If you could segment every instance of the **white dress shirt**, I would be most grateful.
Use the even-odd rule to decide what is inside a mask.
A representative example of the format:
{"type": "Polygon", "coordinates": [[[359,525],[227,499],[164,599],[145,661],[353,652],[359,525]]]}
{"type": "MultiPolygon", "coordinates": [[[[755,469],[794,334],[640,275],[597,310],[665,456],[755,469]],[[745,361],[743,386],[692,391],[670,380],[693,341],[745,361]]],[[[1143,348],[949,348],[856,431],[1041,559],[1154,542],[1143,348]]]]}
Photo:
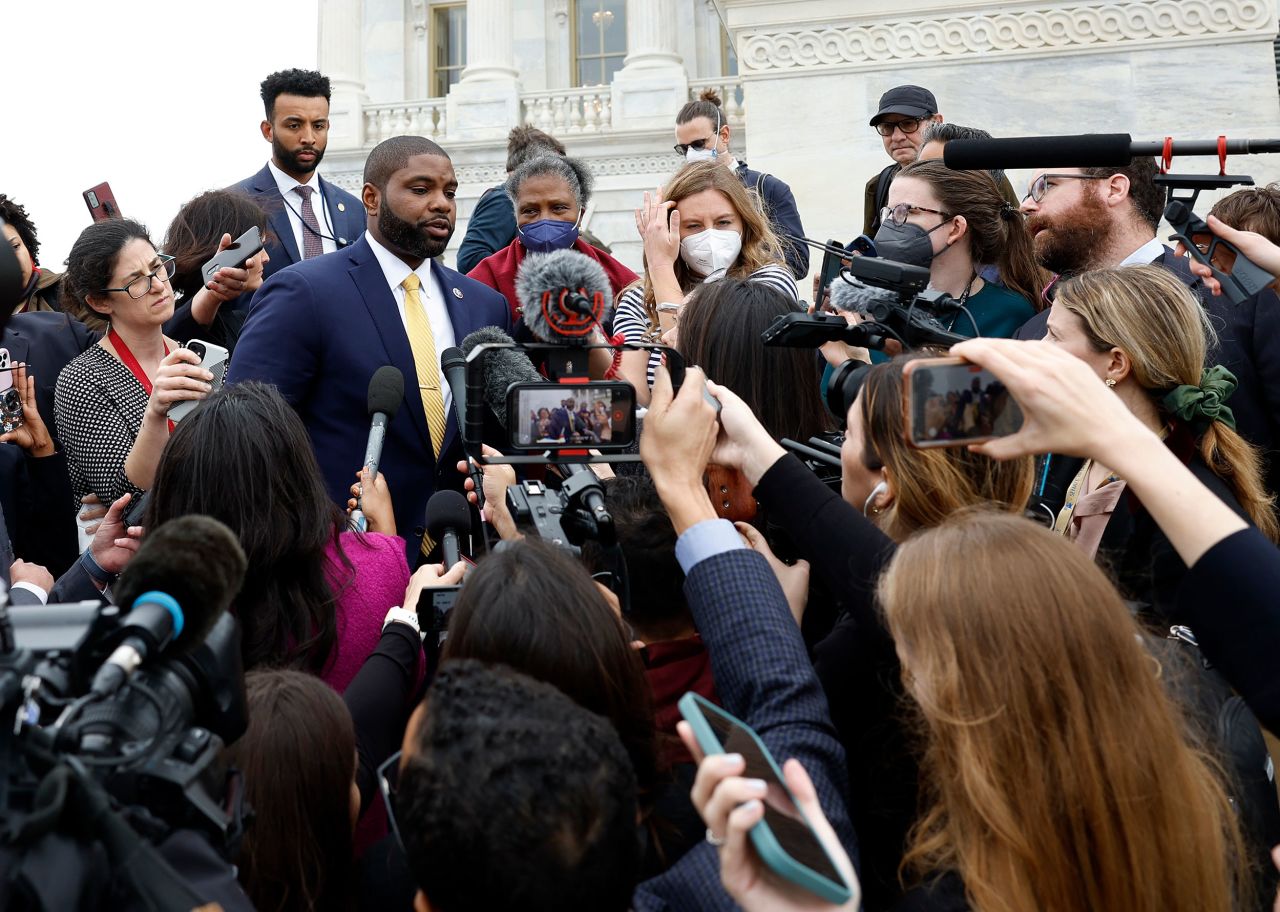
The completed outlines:
{"type": "MultiPolygon", "coordinates": [[[[296,192],[296,188],[304,184],[279,169],[273,160],[268,160],[268,166],[276,182],[279,191],[286,204],[286,209],[300,259],[305,248],[303,233],[305,229],[301,217],[302,195],[296,192]]],[[[313,171],[305,186],[311,187],[314,191],[311,196],[312,207],[320,229],[323,253],[331,253],[338,249],[335,232],[329,220],[328,211],[322,188],[317,171],[313,171]]]]}
{"type": "Polygon", "coordinates": [[[1158,259],[1163,256],[1165,248],[1163,242],[1156,236],[1147,242],[1123,260],[1119,265],[1121,267],[1141,265],[1150,265],[1158,259]]]}
{"type": "MultiPolygon", "coordinates": [[[[405,309],[407,293],[402,284],[412,271],[418,275],[420,282],[419,295],[433,334],[437,360],[441,352],[455,345],[455,335],[447,308],[443,290],[432,274],[431,259],[425,259],[416,270],[412,270],[406,263],[375,240],[371,233],[366,232],[364,236],[374,253],[397,305],[398,313],[408,335],[408,327],[405,309]]],[[[451,407],[451,391],[441,372],[441,382],[446,415],[451,407]]],[[[407,382],[416,382],[416,378],[406,378],[407,382]]]]}

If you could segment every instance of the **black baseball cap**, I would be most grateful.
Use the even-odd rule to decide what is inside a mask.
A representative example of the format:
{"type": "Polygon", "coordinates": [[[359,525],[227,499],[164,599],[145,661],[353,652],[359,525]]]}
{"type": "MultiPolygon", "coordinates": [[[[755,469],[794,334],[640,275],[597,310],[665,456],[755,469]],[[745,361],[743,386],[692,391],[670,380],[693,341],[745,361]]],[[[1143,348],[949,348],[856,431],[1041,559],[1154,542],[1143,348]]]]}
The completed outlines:
{"type": "Polygon", "coordinates": [[[913,85],[905,85],[892,88],[881,96],[878,111],[868,124],[874,126],[882,119],[888,115],[898,114],[917,118],[922,118],[938,113],[938,107],[935,97],[929,90],[913,85]]]}

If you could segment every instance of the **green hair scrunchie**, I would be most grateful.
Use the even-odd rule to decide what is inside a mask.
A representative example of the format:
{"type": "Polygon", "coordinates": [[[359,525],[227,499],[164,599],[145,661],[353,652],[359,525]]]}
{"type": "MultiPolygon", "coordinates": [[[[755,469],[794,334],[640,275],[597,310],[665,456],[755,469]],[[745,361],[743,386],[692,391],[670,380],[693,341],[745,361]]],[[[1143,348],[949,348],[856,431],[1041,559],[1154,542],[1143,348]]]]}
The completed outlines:
{"type": "Polygon", "coordinates": [[[1219,421],[1235,431],[1236,423],[1232,410],[1225,404],[1237,387],[1238,382],[1235,376],[1223,366],[1216,365],[1203,371],[1199,386],[1186,384],[1178,386],[1164,396],[1161,402],[1170,414],[1190,424],[1198,430],[1203,431],[1214,421],[1219,421]]]}

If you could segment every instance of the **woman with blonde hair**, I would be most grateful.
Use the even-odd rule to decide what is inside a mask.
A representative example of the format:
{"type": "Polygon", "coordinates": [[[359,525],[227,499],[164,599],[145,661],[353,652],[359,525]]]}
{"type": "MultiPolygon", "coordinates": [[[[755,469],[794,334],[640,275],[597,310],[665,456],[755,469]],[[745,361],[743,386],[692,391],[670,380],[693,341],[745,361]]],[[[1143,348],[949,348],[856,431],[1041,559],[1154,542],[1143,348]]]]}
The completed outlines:
{"type": "MultiPolygon", "coordinates": [[[[1234,417],[1227,402],[1236,385],[1235,377],[1221,365],[1206,366],[1205,358],[1213,332],[1197,299],[1176,276],[1159,267],[1139,266],[1086,272],[1061,283],[1048,320],[1046,339],[1085,362],[1147,427],[1158,433],[1199,480],[1274,543],[1280,536],[1272,499],[1263,485],[1259,452],[1236,433],[1234,417]]],[[[1077,542],[1090,555],[1101,555],[1115,569],[1120,589],[1128,597],[1153,607],[1160,618],[1171,619],[1177,587],[1186,568],[1138,502],[1124,495],[1126,480],[1096,461],[1083,461],[1075,471],[1054,529],[1077,542]]]]}
{"type": "MultiPolygon", "coordinates": [[[[732,171],[707,160],[684,165],[661,192],[645,195],[642,207],[636,210],[636,224],[644,244],[645,273],[642,281],[621,291],[614,316],[614,330],[629,343],[656,342],[669,323],[661,322],[660,315],[677,315],[687,295],[698,285],[727,276],[767,284],[797,302],[799,297],[797,286],[784,261],[781,246],[752,191],[748,191],[732,171]]],[[[623,353],[618,373],[636,388],[638,403],[647,404],[660,354],[637,351],[623,353]]]]}

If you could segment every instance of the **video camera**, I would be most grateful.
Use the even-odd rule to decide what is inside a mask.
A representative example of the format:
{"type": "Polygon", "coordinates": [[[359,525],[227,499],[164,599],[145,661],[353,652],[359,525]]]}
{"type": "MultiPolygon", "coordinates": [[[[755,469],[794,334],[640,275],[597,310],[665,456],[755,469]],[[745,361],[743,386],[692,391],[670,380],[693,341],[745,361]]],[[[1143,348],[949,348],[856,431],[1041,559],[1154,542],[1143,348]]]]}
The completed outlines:
{"type": "Polygon", "coordinates": [[[813,348],[830,341],[840,341],[850,345],[882,351],[889,340],[895,341],[905,350],[929,347],[946,348],[967,338],[943,325],[942,318],[950,317],[952,325],[960,315],[968,320],[974,335],[978,334],[977,324],[962,300],[928,288],[929,270],[884,259],[863,256],[852,258],[831,287],[831,305],[835,310],[858,313],[865,318],[861,323],[850,324],[838,314],[812,314],[794,313],[782,315],[761,334],[765,346],[813,348]]]}
{"type": "Polygon", "coordinates": [[[149,859],[141,870],[129,870],[139,892],[180,890],[181,879],[152,850],[133,821],[146,820],[147,837],[178,830],[196,830],[228,861],[237,851],[246,816],[237,774],[222,765],[221,750],[245,731],[248,717],[238,624],[226,608],[244,576],[244,555],[229,530],[205,516],[176,519],[153,531],[115,587],[116,594],[131,610],[91,601],[60,605],[12,606],[0,595],[0,721],[0,806],[5,824],[0,834],[0,852],[24,855],[76,822],[76,836],[101,841],[109,853],[149,859]],[[199,524],[219,526],[233,550],[212,554],[206,528],[190,533],[199,524]],[[203,580],[178,579],[161,565],[185,572],[200,564],[205,565],[203,580]]]}

